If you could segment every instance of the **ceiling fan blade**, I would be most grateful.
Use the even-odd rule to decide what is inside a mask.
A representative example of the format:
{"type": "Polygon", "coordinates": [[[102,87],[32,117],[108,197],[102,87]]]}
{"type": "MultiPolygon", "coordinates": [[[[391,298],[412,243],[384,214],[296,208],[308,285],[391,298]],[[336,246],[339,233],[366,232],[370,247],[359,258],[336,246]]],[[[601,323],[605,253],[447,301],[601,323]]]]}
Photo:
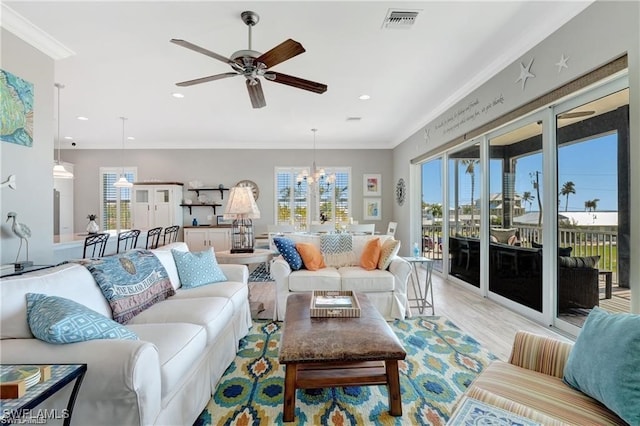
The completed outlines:
{"type": "Polygon", "coordinates": [[[257,61],[265,64],[268,69],[274,66],[298,55],[305,52],[305,50],[301,44],[291,39],[289,39],[269,50],[257,58],[257,61]]]}
{"type": "Polygon", "coordinates": [[[196,45],[184,40],[178,39],[171,39],[170,42],[197,52],[218,60],[227,63],[232,63],[231,59],[225,57],[216,53],[196,45]]]}
{"type": "Polygon", "coordinates": [[[253,108],[261,108],[267,105],[264,97],[264,93],[261,86],[260,80],[257,79],[253,80],[246,79],[246,84],[249,94],[253,108]]]}
{"type": "Polygon", "coordinates": [[[270,72],[276,77],[273,79],[269,78],[269,80],[278,83],[321,94],[327,91],[327,85],[320,83],[276,72],[270,72]]]}
{"type": "Polygon", "coordinates": [[[184,87],[191,86],[197,84],[204,83],[225,78],[237,76],[241,74],[231,72],[226,73],[218,74],[206,77],[176,83],[177,86],[184,87]]]}

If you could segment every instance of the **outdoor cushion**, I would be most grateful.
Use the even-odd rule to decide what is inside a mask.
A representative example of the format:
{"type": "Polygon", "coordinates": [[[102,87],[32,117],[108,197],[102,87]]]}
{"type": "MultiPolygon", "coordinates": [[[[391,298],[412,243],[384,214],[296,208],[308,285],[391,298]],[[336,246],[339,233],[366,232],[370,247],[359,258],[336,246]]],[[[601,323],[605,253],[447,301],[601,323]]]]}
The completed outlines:
{"type": "Polygon", "coordinates": [[[559,256],[559,266],[569,268],[596,268],[600,258],[600,256],[579,257],[559,256]]]}

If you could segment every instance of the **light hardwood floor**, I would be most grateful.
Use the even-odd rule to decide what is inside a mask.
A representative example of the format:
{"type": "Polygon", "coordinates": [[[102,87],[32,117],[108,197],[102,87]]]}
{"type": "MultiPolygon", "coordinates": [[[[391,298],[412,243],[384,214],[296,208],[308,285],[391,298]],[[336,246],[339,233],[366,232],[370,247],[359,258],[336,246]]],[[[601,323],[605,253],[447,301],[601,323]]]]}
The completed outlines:
{"type": "MultiPolygon", "coordinates": [[[[433,277],[435,316],[445,316],[465,332],[473,337],[501,360],[508,360],[514,336],[518,330],[524,330],[541,335],[550,336],[560,340],[569,341],[566,337],[558,334],[551,329],[538,324],[492,301],[474,294],[455,283],[445,281],[434,273],[433,277]]],[[[260,302],[264,304],[264,310],[255,314],[254,318],[263,319],[273,319],[273,312],[275,291],[273,282],[264,283],[250,283],[250,296],[252,302],[260,302]]],[[[431,309],[426,309],[425,315],[431,315],[431,309]]],[[[412,309],[413,314],[417,315],[417,309],[412,309]]],[[[424,269],[419,272],[424,275],[424,269]]],[[[410,298],[413,293],[410,288],[410,298]]]]}

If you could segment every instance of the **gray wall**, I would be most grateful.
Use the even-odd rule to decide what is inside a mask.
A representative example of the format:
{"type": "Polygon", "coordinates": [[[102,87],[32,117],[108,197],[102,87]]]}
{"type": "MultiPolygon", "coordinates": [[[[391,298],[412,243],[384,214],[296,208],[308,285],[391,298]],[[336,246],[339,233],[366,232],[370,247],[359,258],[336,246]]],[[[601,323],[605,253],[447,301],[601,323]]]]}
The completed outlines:
{"type": "MultiPolygon", "coordinates": [[[[53,209],[53,179],[52,174],[53,158],[54,110],[54,61],[4,29],[0,29],[2,69],[34,84],[34,112],[33,147],[27,147],[0,141],[0,181],[5,181],[10,174],[17,176],[17,189],[0,188],[0,217],[2,224],[0,228],[0,260],[2,264],[14,263],[20,240],[11,232],[11,222],[6,222],[7,213],[14,210],[18,215],[18,221],[26,224],[32,230],[32,236],[29,240],[29,258],[37,263],[48,263],[52,261],[53,209]]],[[[23,244],[20,260],[25,260],[26,248],[23,244]]]]}
{"type": "MultiPolygon", "coordinates": [[[[631,259],[638,258],[640,252],[640,150],[640,2],[595,2],[568,23],[480,87],[394,149],[394,181],[402,177],[408,180],[411,168],[409,162],[413,159],[538,97],[628,52],[629,65],[631,148],[631,259]],[[533,57],[534,61],[531,71],[536,77],[526,82],[525,91],[517,80],[521,63],[528,64],[533,57]],[[568,68],[559,73],[555,65],[563,54],[569,58],[568,68]],[[481,109],[490,102],[493,106],[488,112],[481,109]],[[493,105],[493,101],[501,98],[502,102],[493,105]],[[465,111],[470,104],[474,106],[465,111]]],[[[409,191],[414,200],[412,205],[394,206],[394,214],[399,220],[398,236],[403,240],[408,240],[419,232],[420,223],[414,218],[414,223],[410,226],[411,214],[419,205],[420,191],[417,185],[409,191]]],[[[640,263],[634,262],[630,270],[631,285],[634,292],[632,299],[632,312],[640,312],[640,263]]]]}
{"type": "MultiPolygon", "coordinates": [[[[125,166],[137,166],[139,181],[151,180],[183,182],[186,191],[189,181],[198,180],[207,186],[216,186],[221,183],[228,187],[243,179],[250,179],[258,184],[261,193],[257,201],[262,217],[254,222],[258,233],[266,232],[268,224],[274,224],[274,167],[310,167],[313,160],[313,150],[130,150],[126,149],[125,166]]],[[[316,155],[317,166],[332,167],[349,166],[352,173],[352,217],[362,223],[375,223],[378,231],[385,232],[388,222],[393,218],[392,150],[317,150],[316,155]],[[363,177],[365,173],[382,173],[382,219],[378,221],[363,221],[363,177]]],[[[86,226],[87,213],[99,211],[99,167],[121,167],[122,150],[89,150],[71,149],[62,151],[62,158],[75,165],[74,195],[75,199],[74,215],[76,232],[82,232],[86,226]]],[[[200,223],[208,223],[206,216],[213,213],[211,209],[197,208],[192,210],[200,223]]],[[[187,208],[183,208],[185,219],[184,224],[190,224],[192,219],[187,208]]],[[[221,214],[223,207],[217,209],[217,214],[221,214]]]]}

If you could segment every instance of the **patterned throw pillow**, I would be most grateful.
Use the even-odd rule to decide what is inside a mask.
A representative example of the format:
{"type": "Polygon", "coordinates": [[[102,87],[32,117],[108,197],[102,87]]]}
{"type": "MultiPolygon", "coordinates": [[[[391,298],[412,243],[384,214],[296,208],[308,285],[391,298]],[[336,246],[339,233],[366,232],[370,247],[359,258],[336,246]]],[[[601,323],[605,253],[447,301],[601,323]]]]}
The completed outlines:
{"type": "Polygon", "coordinates": [[[385,241],[384,242],[381,247],[380,259],[379,259],[377,267],[381,270],[386,270],[390,265],[394,257],[396,257],[400,249],[401,241],[390,238],[385,241]]]}
{"type": "Polygon", "coordinates": [[[371,238],[366,244],[361,255],[360,261],[360,265],[363,269],[368,270],[372,270],[377,268],[378,262],[380,258],[381,249],[380,242],[380,238],[371,238]]]}
{"type": "Polygon", "coordinates": [[[167,272],[158,259],[151,251],[135,249],[123,253],[83,262],[84,266],[91,272],[94,278],[111,307],[114,321],[123,324],[136,315],[158,302],[164,300],[175,293],[167,272]]]}
{"type": "Polygon", "coordinates": [[[134,333],[116,322],[74,301],[60,297],[34,293],[26,293],[27,307],[27,318],[31,331],[35,337],[49,343],[59,344],[80,342],[98,339],[122,339],[135,340],[139,339],[134,333]]]}
{"type": "Polygon", "coordinates": [[[297,243],[296,248],[302,259],[305,269],[312,271],[315,271],[326,267],[322,254],[318,248],[314,245],[310,243],[297,243]]]}
{"type": "Polygon", "coordinates": [[[213,249],[209,249],[201,252],[185,252],[173,249],[171,251],[175,261],[182,288],[193,288],[212,283],[227,281],[228,280],[218,265],[213,249]]]}
{"type": "Polygon", "coordinates": [[[358,263],[353,248],[353,239],[351,234],[343,233],[336,234],[324,234],[320,236],[320,243],[321,251],[324,257],[325,262],[327,266],[338,268],[345,266],[350,266],[358,263]]]}
{"type": "Polygon", "coordinates": [[[291,239],[282,237],[278,237],[273,240],[279,252],[287,262],[290,266],[292,270],[298,270],[302,268],[303,264],[302,258],[296,249],[295,244],[291,239]]]}

